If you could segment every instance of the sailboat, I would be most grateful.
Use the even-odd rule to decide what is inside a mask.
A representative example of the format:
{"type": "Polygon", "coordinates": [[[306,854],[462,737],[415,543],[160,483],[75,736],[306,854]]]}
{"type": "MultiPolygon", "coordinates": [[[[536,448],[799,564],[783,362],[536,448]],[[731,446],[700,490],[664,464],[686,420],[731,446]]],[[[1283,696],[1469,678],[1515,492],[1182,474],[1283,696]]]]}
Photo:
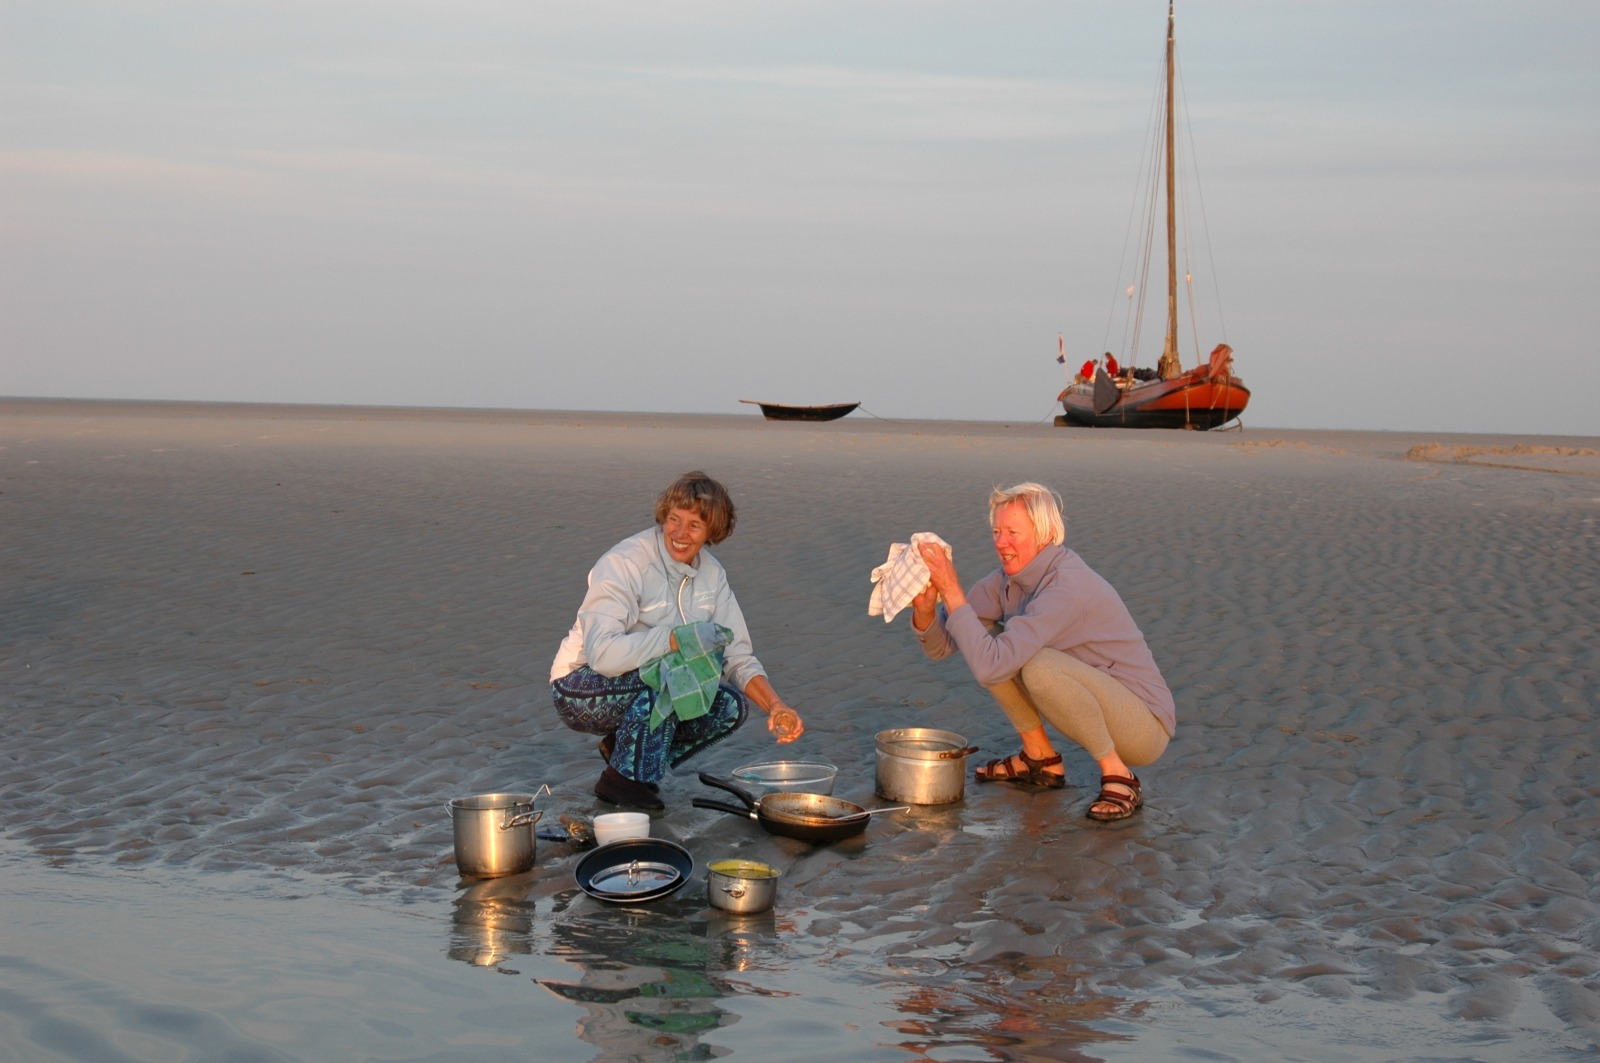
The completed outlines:
{"type": "MultiPolygon", "coordinates": [[[[1164,125],[1160,132],[1163,145],[1160,161],[1164,166],[1168,298],[1165,345],[1156,370],[1109,370],[1105,364],[1094,366],[1092,378],[1080,377],[1057,396],[1065,411],[1055,424],[1100,427],[1213,429],[1240,418],[1250,398],[1250,392],[1233,372],[1232,348],[1221,342],[1193,368],[1184,371],[1178,351],[1177,213],[1175,188],[1176,138],[1174,119],[1175,23],[1173,0],[1169,0],[1164,75],[1164,125]]],[[[1145,230],[1152,241],[1153,224],[1145,230]]]]}

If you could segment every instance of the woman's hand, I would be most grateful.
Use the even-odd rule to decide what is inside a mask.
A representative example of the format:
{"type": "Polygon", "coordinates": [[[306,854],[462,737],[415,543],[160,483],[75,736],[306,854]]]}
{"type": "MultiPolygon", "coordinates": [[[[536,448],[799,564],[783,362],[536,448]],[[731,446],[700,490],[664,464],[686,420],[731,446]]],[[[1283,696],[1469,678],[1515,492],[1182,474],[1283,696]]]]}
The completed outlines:
{"type": "Polygon", "coordinates": [[[777,701],[771,707],[768,713],[768,728],[779,744],[787,744],[799,738],[804,732],[804,725],[798,712],[782,701],[777,701]]]}
{"type": "Polygon", "coordinates": [[[918,633],[925,632],[933,622],[936,616],[936,609],[939,598],[938,588],[930,582],[923,590],[913,597],[911,604],[911,614],[913,627],[918,633]]]}
{"type": "Polygon", "coordinates": [[[745,695],[768,715],[768,728],[779,744],[786,744],[800,737],[804,732],[804,726],[798,713],[778,696],[765,675],[755,675],[745,688],[745,695]]]}
{"type": "MultiPolygon", "coordinates": [[[[923,542],[917,547],[929,571],[931,582],[930,586],[945,603],[948,612],[953,612],[966,602],[957,571],[952,560],[938,545],[923,542]]],[[[914,601],[914,608],[923,595],[919,594],[918,599],[914,601]]]]}

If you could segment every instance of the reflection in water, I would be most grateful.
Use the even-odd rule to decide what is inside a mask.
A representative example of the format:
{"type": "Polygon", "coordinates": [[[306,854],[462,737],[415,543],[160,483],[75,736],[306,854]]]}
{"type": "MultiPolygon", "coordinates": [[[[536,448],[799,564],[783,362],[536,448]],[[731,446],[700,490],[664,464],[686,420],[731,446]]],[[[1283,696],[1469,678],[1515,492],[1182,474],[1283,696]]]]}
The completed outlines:
{"type": "Polygon", "coordinates": [[[540,978],[536,982],[557,996],[581,1006],[585,1014],[575,1022],[577,1035],[597,1048],[597,1059],[703,1060],[727,1053],[722,1049],[698,1042],[701,1034],[737,1019],[719,1004],[734,995],[771,992],[732,982],[723,975],[773,968],[780,932],[794,933],[793,922],[778,920],[772,912],[738,916],[708,907],[693,886],[679,895],[636,906],[613,906],[595,902],[574,891],[557,896],[540,921],[532,894],[539,877],[532,873],[473,882],[455,898],[448,952],[452,959],[513,974],[503,964],[510,956],[543,954],[565,961],[584,972],[577,982],[540,978]]]}
{"type": "Polygon", "coordinates": [[[528,896],[535,882],[535,875],[529,873],[479,881],[464,890],[455,901],[448,955],[453,959],[484,967],[496,967],[509,955],[532,955],[535,951],[535,904],[528,896]]]}
{"type": "Polygon", "coordinates": [[[726,1050],[698,1042],[702,1033],[737,1021],[719,1002],[751,989],[734,985],[720,972],[745,970],[755,962],[754,953],[775,941],[777,927],[770,913],[736,920],[709,915],[701,900],[676,898],[637,907],[577,905],[551,927],[556,954],[584,970],[578,983],[539,979],[546,990],[584,1006],[587,1015],[578,1022],[578,1035],[601,1051],[597,1058],[652,1058],[678,1060],[703,1060],[726,1054],[726,1050]]]}
{"type": "Polygon", "coordinates": [[[1016,957],[1008,963],[998,961],[965,970],[960,982],[934,981],[908,987],[898,1001],[903,1016],[892,1025],[905,1038],[899,1045],[920,1060],[945,1053],[953,1046],[967,1046],[983,1054],[972,1058],[1061,1060],[1073,1063],[1091,1063],[1102,1058],[1086,1053],[1089,1045],[1129,1039],[1096,1027],[1126,1010],[1126,1002],[1085,993],[1083,973],[1066,971],[1066,960],[1056,956],[1016,957]]]}
{"type": "MultiPolygon", "coordinates": [[[[701,1040],[712,1031],[738,1022],[739,1014],[726,1006],[740,995],[789,996],[774,984],[793,988],[796,965],[817,969],[811,931],[794,915],[773,910],[741,916],[710,907],[694,884],[672,897],[632,907],[601,904],[574,890],[542,896],[546,909],[535,911],[536,874],[475,882],[455,900],[449,949],[450,958],[509,974],[508,957],[535,954],[561,961],[580,973],[576,980],[536,977],[539,986],[578,1008],[573,1032],[594,1048],[594,1060],[708,1061],[732,1050],[701,1040]]],[[[909,1060],[938,1058],[1091,1061],[1096,1044],[1128,1039],[1107,1027],[1140,1011],[1138,1005],[1092,992],[1088,974],[1061,957],[1012,954],[978,963],[962,963],[958,944],[948,949],[901,948],[858,941],[866,967],[855,972],[891,998],[894,1014],[882,1023],[889,1036],[879,1043],[906,1053],[909,1060]]]]}
{"type": "Polygon", "coordinates": [[[791,934],[796,928],[791,920],[779,921],[772,910],[751,914],[734,914],[707,908],[705,927],[709,962],[718,971],[736,974],[762,969],[775,969],[774,961],[780,930],[791,934]]]}

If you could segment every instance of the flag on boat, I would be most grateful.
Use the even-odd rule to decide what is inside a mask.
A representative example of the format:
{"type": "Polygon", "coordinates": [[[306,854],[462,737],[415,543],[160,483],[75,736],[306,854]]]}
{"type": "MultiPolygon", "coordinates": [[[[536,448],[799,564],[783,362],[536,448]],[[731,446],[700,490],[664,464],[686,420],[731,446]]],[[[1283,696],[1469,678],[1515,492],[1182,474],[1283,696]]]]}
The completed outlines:
{"type": "Polygon", "coordinates": [[[1065,364],[1066,360],[1064,345],[1064,335],[1058,333],[1058,355],[1057,359],[1058,364],[1065,364]]]}

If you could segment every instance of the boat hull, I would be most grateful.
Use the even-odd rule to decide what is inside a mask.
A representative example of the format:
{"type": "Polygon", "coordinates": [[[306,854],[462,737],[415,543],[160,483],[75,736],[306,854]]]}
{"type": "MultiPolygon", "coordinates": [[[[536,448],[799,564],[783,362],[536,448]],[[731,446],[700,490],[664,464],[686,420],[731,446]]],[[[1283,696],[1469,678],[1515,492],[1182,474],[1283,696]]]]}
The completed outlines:
{"type": "Polygon", "coordinates": [[[860,403],[849,403],[818,405],[790,405],[760,402],[753,400],[741,400],[741,401],[759,406],[765,418],[771,420],[798,421],[830,421],[844,417],[856,409],[860,403]]]}
{"type": "Polygon", "coordinates": [[[1237,377],[1211,377],[1202,367],[1169,380],[1135,384],[1120,391],[1117,401],[1103,412],[1096,412],[1093,385],[1075,384],[1061,394],[1066,424],[1087,427],[1149,428],[1208,430],[1219,427],[1239,417],[1247,406],[1251,393],[1237,377]]]}

